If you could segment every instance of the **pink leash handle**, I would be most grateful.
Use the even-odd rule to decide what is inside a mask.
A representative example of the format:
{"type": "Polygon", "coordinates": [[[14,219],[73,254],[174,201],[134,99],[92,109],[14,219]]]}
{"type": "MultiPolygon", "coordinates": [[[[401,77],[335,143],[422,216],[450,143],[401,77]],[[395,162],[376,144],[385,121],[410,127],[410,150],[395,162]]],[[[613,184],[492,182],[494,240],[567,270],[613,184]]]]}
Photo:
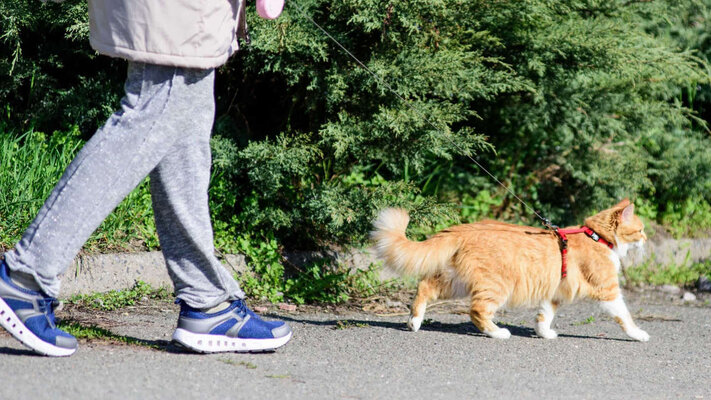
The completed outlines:
{"type": "Polygon", "coordinates": [[[256,4],[258,15],[263,18],[268,19],[275,19],[280,16],[284,6],[284,0],[256,0],[256,4]]]}

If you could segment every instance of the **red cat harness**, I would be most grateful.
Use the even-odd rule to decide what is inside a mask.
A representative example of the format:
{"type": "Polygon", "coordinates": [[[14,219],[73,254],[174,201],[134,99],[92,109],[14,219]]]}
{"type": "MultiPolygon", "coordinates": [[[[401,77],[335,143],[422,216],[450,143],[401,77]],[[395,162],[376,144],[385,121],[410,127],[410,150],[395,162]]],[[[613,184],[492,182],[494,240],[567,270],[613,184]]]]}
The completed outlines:
{"type": "Polygon", "coordinates": [[[561,273],[561,280],[567,276],[567,264],[566,257],[568,248],[567,243],[567,234],[585,233],[589,237],[595,241],[603,244],[612,249],[614,245],[599,236],[599,235],[590,228],[586,226],[582,226],[581,228],[561,229],[557,228],[553,229],[560,239],[562,244],[561,245],[562,262],[561,273]]]}

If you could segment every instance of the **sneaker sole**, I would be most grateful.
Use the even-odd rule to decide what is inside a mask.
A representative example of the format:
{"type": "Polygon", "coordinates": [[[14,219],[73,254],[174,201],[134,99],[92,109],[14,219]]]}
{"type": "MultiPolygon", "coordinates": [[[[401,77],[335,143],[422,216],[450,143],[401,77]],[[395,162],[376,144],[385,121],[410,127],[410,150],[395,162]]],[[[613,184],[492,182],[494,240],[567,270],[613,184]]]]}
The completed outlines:
{"type": "Polygon", "coordinates": [[[252,339],[232,338],[220,335],[198,334],[191,332],[181,328],[177,328],[172,337],[173,340],[194,351],[202,353],[227,352],[253,352],[274,350],[286,344],[292,338],[292,332],[285,336],[279,338],[265,339],[252,339]]]}
{"type": "Polygon", "coordinates": [[[67,349],[53,345],[42,340],[26,327],[19,318],[4,300],[0,297],[0,325],[8,331],[14,337],[27,347],[37,353],[48,356],[61,357],[72,355],[78,349],[67,349]]]}

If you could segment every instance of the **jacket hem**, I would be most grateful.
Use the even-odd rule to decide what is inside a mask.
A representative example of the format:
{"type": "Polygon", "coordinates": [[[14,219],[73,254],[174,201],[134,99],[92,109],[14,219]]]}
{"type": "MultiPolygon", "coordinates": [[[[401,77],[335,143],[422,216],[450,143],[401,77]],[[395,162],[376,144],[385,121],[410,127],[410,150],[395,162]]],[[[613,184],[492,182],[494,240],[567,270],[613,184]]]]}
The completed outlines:
{"type": "Polygon", "coordinates": [[[216,68],[226,63],[227,59],[237,50],[237,46],[233,45],[224,53],[218,56],[210,57],[195,56],[175,55],[148,52],[100,43],[90,38],[90,46],[99,53],[107,56],[124,59],[129,61],[142,62],[151,64],[186,68],[207,69],[216,68]]]}

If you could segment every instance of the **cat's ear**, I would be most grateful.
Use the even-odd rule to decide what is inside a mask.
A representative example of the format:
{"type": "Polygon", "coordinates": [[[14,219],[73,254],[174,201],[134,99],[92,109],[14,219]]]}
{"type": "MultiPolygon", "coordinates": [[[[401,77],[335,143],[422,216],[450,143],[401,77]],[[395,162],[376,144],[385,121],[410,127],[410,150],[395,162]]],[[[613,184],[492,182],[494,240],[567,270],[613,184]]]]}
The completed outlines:
{"type": "Polygon", "coordinates": [[[629,205],[625,207],[622,211],[620,215],[620,222],[624,223],[625,222],[629,222],[633,216],[634,214],[634,204],[629,204],[629,205]]]}
{"type": "Polygon", "coordinates": [[[622,210],[629,206],[631,203],[629,199],[627,198],[625,198],[612,208],[622,210]]]}

